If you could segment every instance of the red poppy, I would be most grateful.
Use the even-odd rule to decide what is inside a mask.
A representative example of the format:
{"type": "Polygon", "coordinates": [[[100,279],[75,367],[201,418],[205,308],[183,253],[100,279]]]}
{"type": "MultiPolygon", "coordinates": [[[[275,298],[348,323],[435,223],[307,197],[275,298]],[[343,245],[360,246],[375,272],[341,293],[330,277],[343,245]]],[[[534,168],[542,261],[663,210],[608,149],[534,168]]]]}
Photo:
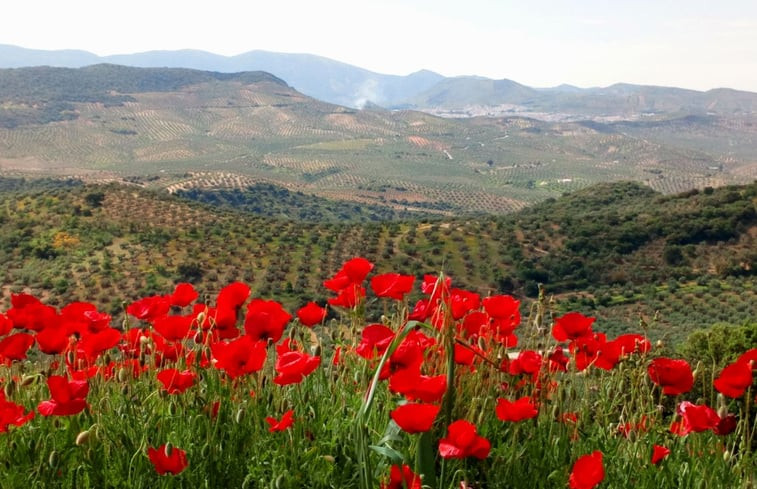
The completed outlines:
{"type": "Polygon", "coordinates": [[[157,373],[157,378],[163,385],[163,389],[170,394],[177,394],[182,393],[194,385],[197,378],[197,374],[188,370],[180,371],[172,368],[170,369],[165,369],[157,373]]]}
{"type": "Polygon", "coordinates": [[[542,357],[538,352],[531,350],[522,350],[515,359],[509,362],[508,371],[511,375],[519,375],[523,374],[532,375],[538,374],[542,365],[542,357]]]}
{"type": "Polygon", "coordinates": [[[3,336],[9,333],[13,327],[13,322],[4,314],[0,313],[0,336],[3,336]]]}
{"type": "Polygon", "coordinates": [[[285,311],[280,303],[272,300],[268,301],[261,299],[253,299],[248,305],[244,325],[246,334],[256,340],[266,340],[270,338],[274,343],[278,342],[281,338],[285,327],[292,317],[289,313],[285,311]]]}
{"type": "Polygon", "coordinates": [[[153,322],[153,328],[167,340],[172,341],[180,341],[189,336],[191,326],[195,318],[191,316],[162,316],[157,318],[153,322]]]}
{"type": "Polygon", "coordinates": [[[591,454],[582,456],[578,458],[573,467],[569,479],[569,487],[572,489],[591,489],[597,486],[603,480],[605,475],[603,465],[603,453],[600,451],[595,451],[591,454]]]}
{"type": "Polygon", "coordinates": [[[719,420],[718,424],[712,429],[714,433],[719,436],[724,436],[734,432],[737,427],[738,421],[736,416],[732,414],[727,414],[719,420]]]}
{"type": "Polygon", "coordinates": [[[445,375],[431,376],[420,375],[420,365],[411,368],[403,369],[396,372],[389,378],[389,389],[393,392],[399,393],[403,395],[409,400],[418,400],[429,403],[441,400],[447,388],[447,381],[445,375]]]}
{"type": "Polygon", "coordinates": [[[371,288],[376,296],[382,298],[389,298],[400,301],[404,298],[405,295],[411,291],[416,277],[409,275],[403,275],[395,273],[386,273],[388,274],[377,275],[372,278],[370,282],[371,288]]]}
{"type": "Polygon", "coordinates": [[[688,401],[684,401],[679,404],[677,411],[682,417],[683,421],[681,427],[677,434],[683,436],[691,432],[700,432],[716,428],[720,421],[720,417],[713,409],[706,405],[695,405],[688,401]]]}
{"type": "Polygon", "coordinates": [[[567,370],[567,364],[569,363],[569,359],[564,353],[562,346],[558,345],[548,356],[549,360],[549,368],[550,372],[555,372],[559,371],[566,372],[567,370]]]}
{"type": "Polygon", "coordinates": [[[287,410],[282,416],[281,420],[271,417],[266,417],[265,420],[269,425],[269,432],[283,431],[290,427],[293,424],[294,420],[293,416],[294,412],[293,410],[287,410]]]}
{"type": "Polygon", "coordinates": [[[451,312],[454,319],[457,320],[461,319],[469,312],[479,308],[480,306],[480,298],[479,294],[461,289],[456,288],[451,290],[449,303],[451,312]]]}
{"type": "Polygon", "coordinates": [[[752,370],[757,370],[757,348],[752,348],[738,357],[737,362],[743,362],[751,366],[752,370]]]}
{"type": "Polygon", "coordinates": [[[502,421],[518,422],[538,416],[538,411],[531,397],[525,396],[513,402],[506,399],[499,398],[496,408],[496,416],[502,421]]]}
{"type": "Polygon", "coordinates": [[[617,337],[614,341],[620,346],[621,354],[624,356],[633,353],[648,353],[651,349],[651,342],[647,337],[637,334],[624,334],[617,337]]]}
{"type": "Polygon", "coordinates": [[[13,361],[17,361],[25,359],[28,351],[35,342],[34,336],[27,333],[16,333],[5,338],[0,341],[0,359],[4,359],[6,363],[10,364],[13,361]]]}
{"type": "Polygon", "coordinates": [[[295,383],[300,383],[305,377],[313,372],[320,364],[320,356],[313,356],[297,351],[291,351],[278,356],[275,365],[275,369],[278,374],[274,379],[274,383],[282,386],[295,383]]]}
{"type": "Polygon", "coordinates": [[[430,317],[433,312],[433,308],[429,305],[430,303],[428,299],[420,299],[415,305],[413,309],[408,316],[408,320],[423,321],[430,317]]]}
{"type": "Polygon", "coordinates": [[[372,324],[363,328],[361,335],[361,341],[356,348],[356,353],[366,359],[370,359],[376,356],[381,356],[389,346],[394,338],[395,334],[393,330],[382,324],[372,324]]]}
{"type": "Polygon", "coordinates": [[[55,308],[44,304],[37,298],[27,294],[11,294],[11,300],[12,308],[5,312],[7,317],[13,324],[13,327],[17,329],[25,329],[35,331],[39,331],[55,320],[57,316],[57,312],[55,308]]]}
{"type": "Polygon", "coordinates": [[[382,482],[380,485],[380,489],[422,489],[422,482],[421,477],[413,472],[409,466],[403,464],[402,467],[396,465],[392,465],[390,471],[390,477],[388,485],[382,482]]]}
{"type": "Polygon", "coordinates": [[[0,390],[0,433],[7,432],[10,425],[21,426],[31,420],[34,416],[34,410],[24,414],[25,408],[22,406],[6,400],[4,390],[0,390]]]}
{"type": "Polygon", "coordinates": [[[38,404],[38,411],[44,416],[64,416],[76,414],[84,410],[88,406],[85,399],[89,391],[89,386],[86,380],[73,380],[69,381],[66,377],[60,376],[50,376],[47,380],[48,386],[52,399],[47,401],[43,401],[38,404]]]}
{"type": "Polygon", "coordinates": [[[591,335],[593,331],[591,327],[596,318],[585,316],[577,312],[569,312],[562,316],[556,318],[552,330],[553,337],[558,341],[565,341],[574,340],[582,337],[591,335]]]}
{"type": "Polygon", "coordinates": [[[189,465],[185,451],[174,447],[172,448],[164,444],[156,448],[149,447],[147,455],[154,466],[159,475],[169,474],[176,475],[182,472],[189,465]]]}
{"type": "Polygon", "coordinates": [[[330,290],[337,292],[344,290],[350,285],[357,285],[363,282],[374,266],[371,262],[363,258],[357,257],[347,261],[337,273],[330,279],[323,282],[323,285],[330,290]]]}
{"type": "Polygon", "coordinates": [[[480,459],[485,459],[489,454],[491,448],[491,444],[486,438],[482,437],[477,434],[475,425],[465,420],[458,420],[449,425],[447,437],[439,440],[439,452],[442,458],[464,458],[471,456],[480,459]]]}
{"type": "Polygon", "coordinates": [[[176,285],[173,293],[169,297],[169,301],[172,306],[184,307],[188,305],[198,298],[199,295],[191,284],[187,283],[180,283],[176,285]]]}
{"type": "Polygon", "coordinates": [[[497,295],[483,299],[483,305],[488,315],[497,321],[499,328],[512,330],[519,325],[521,320],[520,309],[520,302],[509,295],[497,295]]]}
{"type": "Polygon", "coordinates": [[[242,282],[233,282],[222,289],[217,296],[216,305],[218,309],[229,309],[233,311],[238,310],[250,295],[250,287],[242,282]]]}
{"type": "Polygon", "coordinates": [[[44,353],[52,355],[62,353],[69,346],[69,336],[67,333],[67,329],[64,325],[56,324],[52,324],[39,331],[35,336],[39,350],[44,353]]]}
{"type": "Polygon", "coordinates": [[[672,452],[669,448],[655,444],[653,447],[653,452],[651,458],[651,464],[657,465],[672,452]]]}
{"type": "Polygon", "coordinates": [[[366,294],[364,287],[357,285],[348,284],[344,289],[340,290],[336,298],[331,298],[327,300],[328,304],[338,307],[349,309],[356,307],[356,305],[362,301],[366,294]]]}
{"type": "Polygon", "coordinates": [[[228,376],[234,379],[242,375],[248,374],[262,369],[267,355],[266,342],[261,340],[257,341],[245,335],[229,342],[218,342],[210,344],[212,355],[215,360],[215,368],[225,371],[228,376]]]}
{"type": "Polygon", "coordinates": [[[714,387],[724,395],[733,398],[740,398],[753,383],[752,374],[752,369],[747,361],[738,361],[725,367],[721,372],[717,379],[714,380],[714,387]]]}
{"type": "Polygon", "coordinates": [[[121,332],[117,329],[108,327],[96,333],[91,333],[84,336],[79,342],[77,346],[77,351],[88,363],[92,363],[104,352],[109,349],[114,347],[119,344],[122,338],[121,332]]]}
{"type": "Polygon", "coordinates": [[[404,431],[411,434],[429,431],[432,426],[440,409],[440,406],[431,404],[419,403],[407,403],[396,408],[390,413],[391,417],[400,428],[404,431]]]}
{"type": "Polygon", "coordinates": [[[126,312],[130,315],[140,320],[151,321],[158,317],[166,315],[170,309],[170,302],[166,297],[158,295],[146,297],[132,303],[127,306],[126,312]]]}
{"type": "Polygon", "coordinates": [[[569,350],[573,355],[575,367],[578,371],[582,371],[596,362],[603,346],[607,339],[603,333],[599,333],[595,334],[591,334],[579,337],[571,341],[569,345],[569,350]]]}
{"type": "Polygon", "coordinates": [[[296,314],[301,324],[307,327],[311,327],[318,324],[322,323],[326,316],[327,310],[319,306],[316,303],[311,301],[305,306],[299,309],[296,314]]]}
{"type": "Polygon", "coordinates": [[[667,395],[676,395],[688,392],[693,386],[694,380],[692,371],[688,361],[681,359],[673,359],[662,357],[654,359],[648,368],[648,375],[653,382],[663,388],[663,393],[667,395]]]}

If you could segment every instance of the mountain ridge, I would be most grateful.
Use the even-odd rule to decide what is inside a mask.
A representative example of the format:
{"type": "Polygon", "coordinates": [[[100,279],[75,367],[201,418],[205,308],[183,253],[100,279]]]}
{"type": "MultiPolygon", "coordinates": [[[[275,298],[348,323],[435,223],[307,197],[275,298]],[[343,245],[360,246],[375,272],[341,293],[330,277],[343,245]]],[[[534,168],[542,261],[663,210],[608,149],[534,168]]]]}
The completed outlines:
{"type": "Polygon", "coordinates": [[[412,108],[447,115],[443,109],[454,109],[458,115],[466,115],[465,109],[485,102],[485,106],[515,105],[505,110],[534,114],[542,112],[563,113],[574,118],[608,116],[637,117],[645,113],[676,115],[713,111],[724,114],[740,111],[752,114],[757,112],[757,93],[723,87],[702,91],[683,88],[632,84],[620,82],[606,87],[581,88],[564,84],[549,88],[528,87],[508,79],[495,80],[478,76],[446,77],[434,72],[422,69],[404,76],[383,74],[321,56],[303,53],[280,53],[255,49],[231,57],[194,49],[149,51],[139,53],[102,56],[79,50],[44,51],[0,44],[0,69],[41,64],[53,66],[78,67],[104,62],[142,67],[188,68],[222,72],[267,71],[284,80],[298,91],[323,101],[358,109],[368,102],[388,108],[412,108]],[[514,84],[522,88],[511,93],[502,90],[502,86],[514,84]],[[449,84],[457,86],[456,90],[449,90],[449,84]],[[527,92],[535,96],[523,99],[527,92]]]}

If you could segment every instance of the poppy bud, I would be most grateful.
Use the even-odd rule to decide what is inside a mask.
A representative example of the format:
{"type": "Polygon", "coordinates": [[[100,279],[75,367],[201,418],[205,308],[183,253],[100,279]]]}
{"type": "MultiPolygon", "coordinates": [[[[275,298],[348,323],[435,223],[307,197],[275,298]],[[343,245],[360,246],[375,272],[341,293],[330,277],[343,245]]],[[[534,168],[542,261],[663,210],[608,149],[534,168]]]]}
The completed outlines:
{"type": "Polygon", "coordinates": [[[50,467],[54,467],[57,463],[58,457],[58,451],[54,450],[50,452],[48,459],[48,463],[50,467]]]}
{"type": "Polygon", "coordinates": [[[75,355],[73,351],[68,351],[66,355],[67,362],[70,364],[73,364],[75,360],[75,355]]]}
{"type": "Polygon", "coordinates": [[[204,323],[207,316],[206,312],[204,310],[197,315],[196,320],[199,326],[200,326],[201,328],[204,323]]]}
{"type": "Polygon", "coordinates": [[[311,354],[314,356],[320,356],[321,354],[321,346],[318,344],[311,346],[311,354]]]}
{"type": "Polygon", "coordinates": [[[31,384],[36,380],[37,376],[25,376],[27,375],[23,376],[21,382],[21,386],[27,386],[31,384]]]}
{"type": "Polygon", "coordinates": [[[104,363],[108,366],[111,362],[111,357],[109,353],[105,353],[103,356],[104,363]]]}
{"type": "Polygon", "coordinates": [[[731,459],[732,455],[730,451],[726,450],[724,450],[723,455],[723,459],[726,463],[727,462],[731,459]]]}
{"type": "Polygon", "coordinates": [[[280,474],[276,479],[274,485],[275,489],[281,489],[283,486],[283,480],[284,474],[280,474]]]}
{"type": "Polygon", "coordinates": [[[202,331],[197,331],[193,337],[193,342],[196,344],[201,345],[203,342],[203,336],[202,331]]]}
{"type": "Polygon", "coordinates": [[[118,370],[117,377],[118,381],[122,383],[126,382],[128,379],[128,372],[126,368],[123,367],[118,370]]]}
{"type": "Polygon", "coordinates": [[[240,424],[243,418],[244,412],[244,408],[242,407],[240,407],[235,414],[234,418],[235,422],[235,423],[240,424]]]}
{"type": "Polygon", "coordinates": [[[12,378],[5,386],[4,391],[6,398],[12,397],[15,391],[16,384],[14,380],[12,378]]]}
{"type": "Polygon", "coordinates": [[[84,431],[80,432],[77,436],[75,440],[75,445],[77,446],[81,446],[85,444],[89,441],[90,437],[90,433],[89,429],[84,431]]]}
{"type": "Polygon", "coordinates": [[[173,451],[173,447],[172,443],[169,442],[165,444],[164,451],[166,456],[169,457],[170,457],[173,451]]]}
{"type": "MultiPolygon", "coordinates": [[[[174,416],[176,413],[176,405],[172,400],[168,405],[168,409],[169,415],[174,416]]],[[[167,455],[171,455],[169,454],[167,453],[167,455]]]]}
{"type": "Polygon", "coordinates": [[[331,455],[323,455],[322,458],[326,461],[333,464],[334,462],[335,464],[335,457],[331,455]]]}
{"type": "Polygon", "coordinates": [[[486,350],[486,341],[483,337],[479,337],[477,342],[479,350],[486,350]]]}
{"type": "Polygon", "coordinates": [[[656,347],[659,348],[663,348],[664,344],[662,340],[658,340],[656,343],[656,347]]]}

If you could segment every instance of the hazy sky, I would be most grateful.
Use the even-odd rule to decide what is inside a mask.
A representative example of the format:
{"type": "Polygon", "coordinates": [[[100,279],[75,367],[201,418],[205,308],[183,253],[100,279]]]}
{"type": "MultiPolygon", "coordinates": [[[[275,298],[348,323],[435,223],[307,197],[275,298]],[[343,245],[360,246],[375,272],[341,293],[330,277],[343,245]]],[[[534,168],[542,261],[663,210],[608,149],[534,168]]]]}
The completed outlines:
{"type": "Polygon", "coordinates": [[[562,83],[584,86],[604,86],[618,82],[676,86],[703,90],[724,86],[757,92],[757,0],[406,0],[337,0],[241,1],[219,0],[200,2],[164,0],[93,1],[85,0],[4,0],[0,23],[0,43],[40,49],[82,49],[101,55],[192,48],[230,56],[255,49],[317,54],[383,73],[405,74],[425,68],[449,76],[475,74],[499,79],[507,78],[532,86],[551,86],[562,83]]]}

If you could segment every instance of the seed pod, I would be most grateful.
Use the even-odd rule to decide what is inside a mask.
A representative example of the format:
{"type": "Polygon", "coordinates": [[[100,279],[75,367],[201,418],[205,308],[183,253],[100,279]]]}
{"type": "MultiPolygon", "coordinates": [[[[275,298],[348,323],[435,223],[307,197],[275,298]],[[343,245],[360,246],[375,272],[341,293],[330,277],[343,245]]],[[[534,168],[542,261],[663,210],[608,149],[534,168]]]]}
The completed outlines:
{"type": "Polygon", "coordinates": [[[81,446],[89,442],[90,436],[90,430],[86,430],[81,432],[76,436],[75,443],[77,446],[81,446]]]}
{"type": "Polygon", "coordinates": [[[333,464],[334,462],[335,464],[335,457],[331,455],[323,455],[322,458],[326,461],[333,464]]]}

